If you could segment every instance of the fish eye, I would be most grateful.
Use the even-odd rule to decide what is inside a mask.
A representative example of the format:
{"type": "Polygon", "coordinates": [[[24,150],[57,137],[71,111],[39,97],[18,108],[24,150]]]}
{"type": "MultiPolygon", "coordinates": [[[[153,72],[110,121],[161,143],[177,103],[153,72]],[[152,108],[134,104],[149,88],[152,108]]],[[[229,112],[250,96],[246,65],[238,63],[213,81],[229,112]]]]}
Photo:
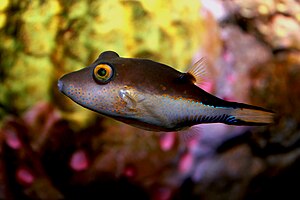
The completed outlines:
{"type": "Polygon", "coordinates": [[[113,75],[113,69],[110,65],[102,63],[102,64],[97,65],[94,69],[93,74],[96,81],[101,83],[103,84],[108,83],[111,79],[113,75]]]}

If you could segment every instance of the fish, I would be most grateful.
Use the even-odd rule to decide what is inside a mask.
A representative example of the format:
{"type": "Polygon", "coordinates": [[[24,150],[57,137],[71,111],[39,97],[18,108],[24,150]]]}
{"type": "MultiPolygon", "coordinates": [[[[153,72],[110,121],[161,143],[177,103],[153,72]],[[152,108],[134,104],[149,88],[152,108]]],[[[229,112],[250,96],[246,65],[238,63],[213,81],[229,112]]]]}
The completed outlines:
{"type": "Polygon", "coordinates": [[[88,109],[103,115],[125,123],[148,131],[169,132],[185,130],[195,125],[205,123],[223,123],[229,125],[241,125],[248,126],[273,124],[274,112],[257,106],[223,100],[209,93],[197,86],[204,81],[206,72],[204,59],[201,59],[189,68],[185,74],[167,65],[147,59],[137,58],[130,58],[120,57],[115,51],[106,51],[101,53],[97,59],[90,65],[82,69],[67,74],[61,77],[58,81],[58,90],[78,104],[88,109]]]}

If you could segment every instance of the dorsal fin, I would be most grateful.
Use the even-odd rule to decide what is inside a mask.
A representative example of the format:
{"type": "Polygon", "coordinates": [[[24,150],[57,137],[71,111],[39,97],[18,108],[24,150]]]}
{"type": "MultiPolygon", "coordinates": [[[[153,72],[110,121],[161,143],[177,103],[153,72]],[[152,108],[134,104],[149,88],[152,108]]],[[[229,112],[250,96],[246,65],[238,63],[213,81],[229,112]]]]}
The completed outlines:
{"type": "Polygon", "coordinates": [[[207,80],[207,77],[206,62],[205,58],[203,57],[190,67],[188,71],[187,70],[187,74],[192,75],[192,78],[193,76],[195,80],[194,84],[200,85],[201,84],[207,80]]]}
{"type": "Polygon", "coordinates": [[[104,51],[106,52],[102,52],[99,56],[98,59],[102,60],[105,59],[109,59],[118,58],[119,56],[116,52],[112,51],[104,51]]]}

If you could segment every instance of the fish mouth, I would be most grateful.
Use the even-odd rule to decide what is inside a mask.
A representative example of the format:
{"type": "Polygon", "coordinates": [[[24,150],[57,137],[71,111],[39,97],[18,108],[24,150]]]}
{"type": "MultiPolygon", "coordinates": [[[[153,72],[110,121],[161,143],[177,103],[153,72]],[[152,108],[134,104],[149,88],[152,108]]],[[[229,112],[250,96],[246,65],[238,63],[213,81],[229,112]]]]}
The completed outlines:
{"type": "Polygon", "coordinates": [[[59,78],[57,85],[60,92],[63,92],[63,87],[64,85],[62,80],[60,79],[59,78]]]}
{"type": "Polygon", "coordinates": [[[66,90],[68,87],[69,81],[67,81],[71,78],[68,78],[69,76],[70,75],[66,74],[64,75],[58,79],[57,86],[59,91],[64,94],[66,95],[66,90]]]}

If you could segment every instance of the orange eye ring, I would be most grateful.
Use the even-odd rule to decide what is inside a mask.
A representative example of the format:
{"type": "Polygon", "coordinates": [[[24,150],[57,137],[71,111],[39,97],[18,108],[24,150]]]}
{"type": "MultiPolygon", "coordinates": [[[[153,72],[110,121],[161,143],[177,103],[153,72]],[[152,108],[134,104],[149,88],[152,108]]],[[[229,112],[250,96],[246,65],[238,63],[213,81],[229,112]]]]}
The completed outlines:
{"type": "Polygon", "coordinates": [[[100,83],[104,84],[109,82],[113,76],[114,71],[112,67],[110,65],[103,63],[102,63],[98,65],[94,68],[93,74],[96,81],[100,83]]]}

